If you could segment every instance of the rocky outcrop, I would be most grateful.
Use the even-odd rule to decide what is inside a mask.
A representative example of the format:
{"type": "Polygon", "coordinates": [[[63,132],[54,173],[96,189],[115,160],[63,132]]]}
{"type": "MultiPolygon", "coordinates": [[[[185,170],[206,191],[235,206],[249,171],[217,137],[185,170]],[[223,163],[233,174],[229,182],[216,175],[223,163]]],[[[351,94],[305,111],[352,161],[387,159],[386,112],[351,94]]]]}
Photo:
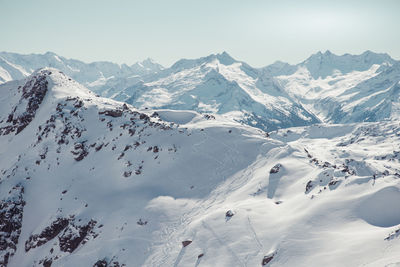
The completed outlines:
{"type": "Polygon", "coordinates": [[[13,108],[6,121],[6,126],[0,127],[0,135],[7,135],[14,132],[17,134],[19,133],[28,126],[35,116],[36,112],[37,111],[45,96],[48,89],[48,82],[46,76],[51,74],[51,72],[46,70],[42,70],[42,71],[30,78],[22,88],[22,95],[20,100],[18,104],[13,108]]]}
{"type": "Polygon", "coordinates": [[[23,210],[25,203],[24,199],[23,201],[24,188],[22,185],[15,185],[9,192],[9,196],[5,199],[0,202],[0,266],[7,266],[9,259],[13,256],[16,251],[17,246],[21,232],[22,223],[23,215],[23,210]]]}
{"type": "Polygon", "coordinates": [[[25,251],[27,252],[31,249],[38,247],[46,243],[54,238],[62,231],[67,227],[69,223],[69,219],[65,218],[58,218],[58,219],[51,223],[51,225],[47,227],[39,234],[31,235],[27,241],[25,243],[25,251]]]}
{"type": "Polygon", "coordinates": [[[66,252],[72,253],[81,243],[85,244],[91,236],[96,237],[96,235],[93,229],[97,222],[95,220],[91,220],[86,224],[82,225],[78,225],[74,223],[70,223],[69,225],[63,232],[59,237],[59,245],[61,251],[66,252]]]}
{"type": "Polygon", "coordinates": [[[277,173],[279,172],[281,167],[282,167],[282,165],[278,163],[279,164],[277,164],[271,168],[270,173],[270,174],[277,173]]]}

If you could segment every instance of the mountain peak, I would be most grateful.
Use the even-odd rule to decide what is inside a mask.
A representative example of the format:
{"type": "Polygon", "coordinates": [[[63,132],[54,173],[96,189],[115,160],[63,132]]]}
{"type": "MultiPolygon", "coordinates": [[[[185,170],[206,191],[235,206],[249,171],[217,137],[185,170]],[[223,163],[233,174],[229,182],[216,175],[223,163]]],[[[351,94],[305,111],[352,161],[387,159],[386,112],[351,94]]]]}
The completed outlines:
{"type": "Polygon", "coordinates": [[[37,70],[30,75],[27,79],[27,85],[32,80],[46,80],[48,84],[47,90],[52,92],[56,98],[71,97],[77,96],[85,98],[89,98],[94,96],[94,93],[67,75],[63,72],[55,68],[46,67],[37,70]]]}
{"type": "Polygon", "coordinates": [[[146,59],[142,61],[142,63],[151,64],[158,64],[151,58],[150,57],[146,58],[146,59]]]}
{"type": "Polygon", "coordinates": [[[334,56],[337,57],[337,55],[333,53],[329,50],[324,51],[326,52],[319,51],[313,54],[307,59],[304,61],[307,61],[317,58],[319,59],[322,58],[334,56]]]}
{"type": "Polygon", "coordinates": [[[48,51],[43,55],[48,56],[52,56],[56,55],[56,53],[49,51],[48,51]]]}
{"type": "Polygon", "coordinates": [[[131,67],[133,69],[137,72],[144,74],[155,72],[158,72],[164,69],[164,67],[155,61],[151,58],[146,58],[145,60],[138,62],[134,63],[131,67]]]}
{"type": "Polygon", "coordinates": [[[179,70],[192,68],[201,65],[205,63],[210,63],[216,60],[218,60],[220,64],[226,65],[230,65],[238,61],[233,58],[225,51],[221,52],[223,53],[213,54],[209,55],[209,56],[197,58],[198,59],[183,59],[179,60],[171,66],[171,69],[174,69],[175,71],[179,71],[179,70]]]}
{"type": "Polygon", "coordinates": [[[320,77],[324,78],[333,74],[337,70],[343,74],[348,73],[354,71],[364,71],[370,68],[372,65],[377,64],[381,65],[386,62],[393,64],[395,61],[387,54],[374,53],[374,52],[368,50],[363,53],[359,55],[354,55],[348,54],[340,55],[333,54],[331,51],[327,50],[323,53],[320,51],[312,55],[307,59],[303,62],[297,65],[304,66],[310,71],[312,76],[316,79],[320,77]]]}
{"type": "Polygon", "coordinates": [[[220,62],[221,64],[226,65],[230,65],[238,61],[236,60],[232,57],[225,51],[223,51],[223,52],[216,55],[216,57],[220,62]]]}

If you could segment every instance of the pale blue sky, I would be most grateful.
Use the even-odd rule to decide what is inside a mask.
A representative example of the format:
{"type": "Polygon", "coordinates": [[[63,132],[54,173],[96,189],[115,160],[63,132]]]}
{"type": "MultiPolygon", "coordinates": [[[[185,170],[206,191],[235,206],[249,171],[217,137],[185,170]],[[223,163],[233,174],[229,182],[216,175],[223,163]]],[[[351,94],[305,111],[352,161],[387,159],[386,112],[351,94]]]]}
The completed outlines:
{"type": "Polygon", "coordinates": [[[149,56],[167,67],[180,58],[195,58],[219,52],[226,51],[236,58],[256,67],[260,67],[280,60],[292,63],[298,63],[319,50],[324,51],[328,49],[337,54],[350,53],[359,54],[366,50],[389,53],[393,58],[400,59],[400,0],[394,0],[290,0],[236,0],[145,0],[141,1],[125,0],[104,1],[100,0],[0,0],[0,51],[24,53],[40,53],[52,51],[68,58],[75,58],[88,62],[102,60],[131,64],[149,56]]]}

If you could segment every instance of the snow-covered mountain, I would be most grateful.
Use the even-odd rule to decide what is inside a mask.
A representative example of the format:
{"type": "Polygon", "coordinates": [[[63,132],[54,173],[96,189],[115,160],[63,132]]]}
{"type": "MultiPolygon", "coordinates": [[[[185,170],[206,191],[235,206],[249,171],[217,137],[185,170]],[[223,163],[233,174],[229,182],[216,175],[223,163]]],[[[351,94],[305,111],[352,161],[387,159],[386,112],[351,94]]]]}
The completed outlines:
{"type": "MultiPolygon", "coordinates": [[[[137,109],[121,102],[99,97],[58,70],[46,68],[35,72],[26,79],[0,84],[0,265],[5,266],[321,266],[395,266],[400,263],[400,208],[394,204],[400,201],[399,179],[400,175],[400,127],[396,121],[374,122],[339,125],[317,125],[278,130],[268,134],[258,129],[237,123],[221,115],[201,114],[193,111],[137,109]]],[[[219,61],[198,66],[205,73],[229,80],[230,68],[250,76],[252,70],[239,63],[219,61]]],[[[193,64],[196,69],[199,63],[189,61],[180,65],[193,64]]]]}
{"type": "Polygon", "coordinates": [[[399,105],[400,62],[392,59],[386,54],[376,54],[369,51],[357,56],[348,55],[336,56],[328,51],[324,53],[317,53],[299,65],[296,71],[292,74],[275,77],[288,94],[295,98],[305,107],[322,121],[337,123],[347,123],[369,121],[379,121],[387,119],[396,119],[400,116],[399,105]]]}
{"type": "Polygon", "coordinates": [[[350,122],[377,121],[399,117],[399,104],[398,90],[400,79],[400,63],[386,54],[379,54],[367,51],[360,55],[347,54],[339,56],[327,51],[324,53],[318,52],[299,64],[295,65],[279,62],[260,69],[253,68],[243,62],[236,61],[226,53],[219,54],[193,60],[180,60],[170,68],[151,76],[113,96],[116,100],[125,101],[139,107],[186,109],[223,114],[240,122],[266,130],[313,124],[317,122],[352,123],[350,122]]]}
{"type": "Polygon", "coordinates": [[[8,81],[21,79],[26,77],[36,70],[45,67],[51,67],[56,68],[97,93],[102,94],[112,94],[114,90],[122,90],[118,88],[125,88],[141,79],[141,77],[159,72],[164,68],[161,65],[148,58],[142,62],[138,62],[130,66],[123,64],[121,65],[109,62],[94,62],[88,64],[78,60],[72,59],[67,59],[54,53],[50,52],[43,54],[35,54],[23,55],[14,53],[0,52],[0,84],[8,81]]]}
{"type": "Polygon", "coordinates": [[[316,117],[305,109],[286,93],[275,81],[272,76],[262,75],[266,73],[251,67],[246,63],[237,61],[225,52],[220,54],[213,55],[193,60],[184,59],[177,62],[170,68],[150,77],[146,80],[124,90],[112,98],[126,102],[135,106],[140,107],[186,110],[194,110],[198,112],[210,112],[216,114],[222,114],[237,121],[266,130],[314,124],[319,121],[316,117]]]}
{"type": "Polygon", "coordinates": [[[320,122],[347,123],[370,121],[392,120],[399,117],[399,103],[398,91],[400,79],[400,62],[393,59],[388,54],[380,54],[367,51],[359,55],[346,54],[339,56],[328,51],[316,53],[297,65],[292,65],[279,61],[263,68],[254,68],[245,63],[234,59],[226,52],[196,59],[183,59],[178,61],[169,68],[165,68],[149,59],[131,66],[102,62],[88,64],[75,60],[69,60],[51,53],[43,55],[22,55],[0,52],[0,80],[7,81],[24,77],[37,68],[44,66],[57,68],[98,94],[131,104],[139,108],[148,108],[186,110],[223,115],[227,118],[268,131],[282,128],[311,125],[320,122]]]}

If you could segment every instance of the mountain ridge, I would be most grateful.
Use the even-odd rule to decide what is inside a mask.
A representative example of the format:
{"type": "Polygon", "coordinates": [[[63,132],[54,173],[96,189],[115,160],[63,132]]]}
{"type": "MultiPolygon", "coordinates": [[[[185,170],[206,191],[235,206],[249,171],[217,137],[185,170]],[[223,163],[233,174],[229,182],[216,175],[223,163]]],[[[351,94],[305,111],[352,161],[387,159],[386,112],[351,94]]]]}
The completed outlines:
{"type": "Polygon", "coordinates": [[[206,114],[181,110],[138,109],[128,104],[98,96],[54,67],[39,70],[25,79],[0,85],[0,128],[22,124],[24,128],[0,132],[0,152],[3,156],[0,161],[0,264],[8,267],[21,266],[238,266],[329,266],[392,265],[398,263],[400,216],[399,202],[400,152],[396,148],[400,141],[400,128],[397,121],[368,122],[347,124],[303,126],[267,132],[232,121],[219,114],[206,114]]]}
{"type": "Polygon", "coordinates": [[[130,66],[126,64],[118,64],[106,61],[99,61],[87,63],[74,59],[67,59],[52,52],[47,52],[44,54],[33,54],[23,55],[15,53],[0,52],[0,83],[14,79],[22,79],[36,70],[45,67],[54,67],[66,73],[79,82],[87,86],[95,91],[109,90],[115,86],[121,86],[125,83],[129,83],[129,80],[137,80],[137,77],[144,76],[162,70],[164,67],[150,59],[146,59],[142,62],[138,62],[130,66]],[[13,75],[7,72],[10,71],[13,75]]]}
{"type": "MultiPolygon", "coordinates": [[[[97,70],[86,72],[84,68],[79,72],[69,69],[70,72],[76,75],[80,73],[81,79],[86,80],[83,84],[100,95],[127,102],[142,108],[168,108],[193,110],[200,112],[224,114],[237,121],[268,131],[283,128],[308,125],[320,122],[347,123],[392,118],[396,117],[398,99],[392,96],[392,101],[385,103],[393,107],[385,109],[381,116],[373,116],[375,102],[371,98],[376,98],[376,93],[383,99],[387,89],[399,81],[399,62],[391,58],[388,54],[366,51],[359,55],[336,55],[329,51],[317,52],[302,62],[292,65],[282,62],[277,62],[262,68],[254,68],[244,62],[235,59],[226,52],[214,54],[196,59],[181,59],[169,68],[164,68],[149,59],[131,66],[119,65],[118,70],[119,74],[111,75],[97,70]],[[242,91],[241,93],[229,92],[229,88],[242,91]],[[132,72],[126,68],[139,68],[132,72]],[[232,99],[234,93],[238,99],[232,99]],[[355,93],[358,97],[349,97],[355,93]]],[[[21,74],[16,64],[13,70],[23,76],[29,73],[21,74]]],[[[47,57],[53,58],[58,56],[53,53],[46,53],[47,57]]],[[[2,74],[10,79],[10,74],[2,74]]]]}

